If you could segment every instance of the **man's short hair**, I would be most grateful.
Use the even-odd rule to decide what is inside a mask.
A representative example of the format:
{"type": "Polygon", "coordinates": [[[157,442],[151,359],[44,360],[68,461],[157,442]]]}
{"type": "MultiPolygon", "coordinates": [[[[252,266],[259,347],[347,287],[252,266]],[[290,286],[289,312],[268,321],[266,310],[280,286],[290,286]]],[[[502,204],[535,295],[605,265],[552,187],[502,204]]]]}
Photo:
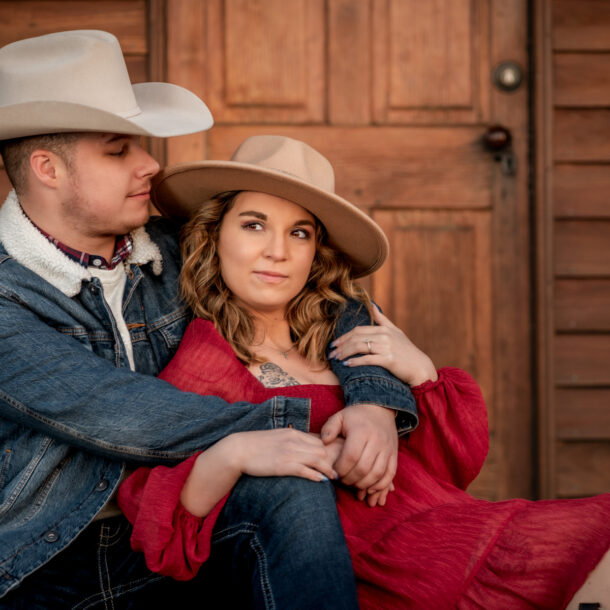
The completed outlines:
{"type": "Polygon", "coordinates": [[[56,133],[31,136],[0,141],[0,151],[8,177],[18,195],[22,195],[27,189],[27,185],[30,156],[34,150],[41,149],[48,150],[59,156],[64,163],[70,168],[73,160],[73,146],[81,134],[75,133],[56,133]]]}

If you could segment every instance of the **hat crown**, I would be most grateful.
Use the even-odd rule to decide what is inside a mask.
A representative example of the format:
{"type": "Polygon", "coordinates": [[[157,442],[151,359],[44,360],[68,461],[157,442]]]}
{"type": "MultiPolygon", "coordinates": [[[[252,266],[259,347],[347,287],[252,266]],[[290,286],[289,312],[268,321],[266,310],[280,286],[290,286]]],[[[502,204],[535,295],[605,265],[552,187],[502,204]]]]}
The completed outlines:
{"type": "Polygon", "coordinates": [[[78,104],[104,110],[122,117],[136,116],[140,111],[133,90],[119,43],[113,34],[97,30],[76,30],[50,34],[11,43],[0,49],[0,107],[42,101],[78,104]]]}
{"type": "Polygon", "coordinates": [[[243,142],[235,152],[231,159],[235,162],[244,163],[280,172],[301,180],[313,186],[331,193],[335,193],[335,182],[334,171],[329,161],[317,151],[305,143],[285,136],[265,135],[251,136],[243,142]]]}

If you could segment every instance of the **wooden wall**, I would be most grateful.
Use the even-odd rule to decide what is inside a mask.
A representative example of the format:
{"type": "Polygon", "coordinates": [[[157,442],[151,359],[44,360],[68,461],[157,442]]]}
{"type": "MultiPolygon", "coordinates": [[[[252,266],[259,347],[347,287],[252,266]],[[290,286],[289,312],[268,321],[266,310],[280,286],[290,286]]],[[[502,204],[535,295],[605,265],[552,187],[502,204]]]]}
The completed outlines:
{"type": "Polygon", "coordinates": [[[593,494],[610,490],[610,2],[602,0],[546,0],[536,4],[536,82],[537,190],[538,338],[541,488],[541,495],[567,497],[593,494]]]}

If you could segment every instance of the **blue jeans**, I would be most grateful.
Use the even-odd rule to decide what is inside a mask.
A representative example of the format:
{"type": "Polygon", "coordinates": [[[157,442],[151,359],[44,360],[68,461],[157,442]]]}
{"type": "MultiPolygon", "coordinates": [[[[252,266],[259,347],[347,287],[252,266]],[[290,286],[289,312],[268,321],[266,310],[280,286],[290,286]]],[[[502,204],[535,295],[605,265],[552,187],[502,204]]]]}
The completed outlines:
{"type": "Polygon", "coordinates": [[[25,579],[21,585],[0,600],[0,608],[16,610],[91,609],[219,608],[224,607],[276,609],[350,609],[358,607],[353,572],[337,511],[332,483],[317,483],[294,477],[258,478],[244,476],[236,486],[220,516],[214,531],[211,556],[194,580],[182,583],[152,573],[146,568],[143,556],[129,547],[130,526],[123,517],[94,522],[65,550],[44,566],[25,579]]]}

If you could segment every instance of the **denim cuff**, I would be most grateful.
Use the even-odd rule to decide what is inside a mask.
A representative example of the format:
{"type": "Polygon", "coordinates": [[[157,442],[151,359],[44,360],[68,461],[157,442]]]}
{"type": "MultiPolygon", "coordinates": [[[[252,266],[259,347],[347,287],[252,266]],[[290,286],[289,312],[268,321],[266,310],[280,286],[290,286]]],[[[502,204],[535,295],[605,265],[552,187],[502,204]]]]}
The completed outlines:
{"type": "Polygon", "coordinates": [[[396,424],[399,435],[406,434],[415,428],[418,424],[417,410],[415,400],[412,394],[404,384],[387,376],[368,375],[351,378],[343,387],[346,407],[358,404],[373,404],[396,410],[396,424]]]}
{"type": "Polygon", "coordinates": [[[282,396],[277,396],[273,398],[274,403],[273,414],[274,428],[294,428],[309,433],[310,423],[311,400],[302,398],[289,398],[282,396]]]}

